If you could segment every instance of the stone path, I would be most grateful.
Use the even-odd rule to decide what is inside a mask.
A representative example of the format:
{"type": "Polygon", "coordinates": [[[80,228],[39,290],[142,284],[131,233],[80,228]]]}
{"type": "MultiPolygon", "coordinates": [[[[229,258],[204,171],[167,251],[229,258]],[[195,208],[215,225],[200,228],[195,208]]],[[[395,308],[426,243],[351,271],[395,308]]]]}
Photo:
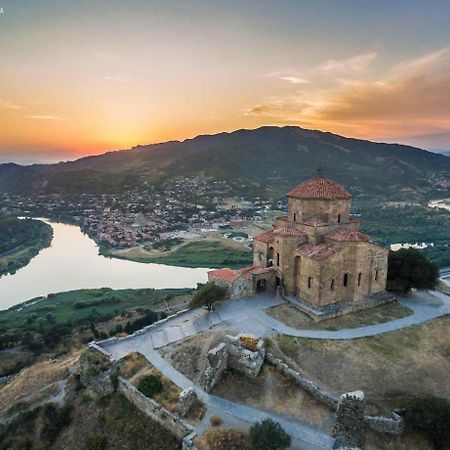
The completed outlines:
{"type": "MultiPolygon", "coordinates": [[[[319,339],[350,339],[373,336],[419,324],[432,319],[450,314],[450,297],[445,294],[433,291],[416,293],[408,297],[399,297],[398,302],[414,311],[409,316],[383,323],[361,327],[336,330],[304,329],[293,328],[266,314],[265,309],[284,303],[284,300],[266,296],[260,296],[222,303],[211,313],[201,309],[185,313],[166,322],[146,333],[138,335],[123,341],[128,353],[147,346],[157,349],[218,326],[236,333],[248,333],[263,337],[274,333],[274,332],[290,336],[319,339]]],[[[113,342],[105,345],[109,350],[113,346],[123,346],[122,341],[113,342]]]]}
{"type": "MultiPolygon", "coordinates": [[[[244,332],[263,337],[276,332],[292,336],[320,339],[351,339],[376,335],[416,325],[432,319],[450,314],[450,297],[440,292],[415,293],[409,297],[399,298],[399,302],[414,312],[409,316],[379,324],[350,329],[343,329],[334,331],[298,329],[290,327],[266,314],[265,309],[284,303],[286,301],[267,296],[262,296],[221,303],[212,314],[201,309],[184,313],[147,332],[128,339],[98,343],[118,359],[131,352],[140,352],[159,370],[182,389],[192,386],[192,382],[176,369],[158,353],[157,349],[215,327],[221,327],[235,333],[244,332]]],[[[290,420],[281,416],[229,401],[206,393],[197,386],[195,386],[199,396],[208,407],[208,414],[198,428],[199,433],[208,426],[208,418],[212,415],[217,414],[224,418],[226,425],[234,427],[249,427],[254,422],[270,417],[279,422],[293,438],[292,449],[309,450],[332,449],[335,441],[322,430],[312,427],[305,423],[290,420]]]]}
{"type": "MultiPolygon", "coordinates": [[[[332,450],[335,441],[326,432],[299,421],[291,420],[276,414],[233,402],[207,393],[172,366],[170,362],[162,357],[156,350],[147,345],[135,350],[140,352],[165,376],[182,389],[194,386],[199,397],[208,406],[208,413],[197,429],[197,433],[202,433],[209,425],[209,418],[213,415],[219,415],[224,421],[224,425],[236,428],[248,428],[254,423],[269,417],[280,423],[283,427],[292,437],[292,443],[291,448],[297,450],[332,450]]],[[[128,346],[124,345],[127,341],[123,341],[107,347],[114,359],[119,359],[129,353],[128,346]]]]}

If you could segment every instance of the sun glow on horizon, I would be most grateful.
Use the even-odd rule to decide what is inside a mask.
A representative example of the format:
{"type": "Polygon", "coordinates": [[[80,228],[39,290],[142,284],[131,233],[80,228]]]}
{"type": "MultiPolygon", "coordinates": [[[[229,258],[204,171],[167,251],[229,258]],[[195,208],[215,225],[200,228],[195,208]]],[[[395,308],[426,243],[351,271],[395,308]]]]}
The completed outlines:
{"type": "Polygon", "coordinates": [[[135,0],[126,5],[116,0],[104,4],[97,0],[76,2],[44,0],[38,4],[27,0],[21,3],[6,0],[5,13],[0,18],[0,50],[2,57],[0,80],[0,159],[19,159],[25,155],[45,159],[72,158],[172,140],[183,140],[200,135],[270,125],[295,125],[364,139],[408,142],[416,136],[430,135],[429,148],[438,139],[450,148],[450,33],[446,20],[450,15],[450,4],[441,1],[432,8],[418,1],[399,3],[389,8],[370,3],[359,9],[354,5],[328,3],[326,8],[307,2],[283,1],[275,6],[262,1],[256,11],[251,5],[232,1],[222,5],[192,0],[172,8],[165,4],[135,0]]]}

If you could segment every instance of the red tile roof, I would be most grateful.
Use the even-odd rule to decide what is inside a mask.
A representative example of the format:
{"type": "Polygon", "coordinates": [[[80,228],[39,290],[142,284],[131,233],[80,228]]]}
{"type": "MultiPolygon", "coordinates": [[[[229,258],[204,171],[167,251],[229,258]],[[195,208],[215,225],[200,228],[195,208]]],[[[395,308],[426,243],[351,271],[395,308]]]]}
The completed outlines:
{"type": "Polygon", "coordinates": [[[358,231],[341,228],[338,228],[326,234],[326,237],[330,239],[335,241],[348,242],[365,242],[369,241],[369,237],[358,231]]]}
{"type": "Polygon", "coordinates": [[[328,200],[343,199],[350,199],[351,195],[344,187],[335,181],[319,177],[317,177],[305,181],[296,187],[287,194],[290,197],[304,199],[324,199],[328,200]]]}
{"type": "Polygon", "coordinates": [[[265,243],[269,243],[273,242],[274,238],[274,235],[272,231],[268,231],[259,234],[254,237],[254,241],[255,240],[265,243]]]}
{"type": "Polygon", "coordinates": [[[345,246],[341,244],[332,244],[322,243],[317,245],[311,244],[303,244],[297,248],[297,252],[303,256],[310,257],[316,260],[321,260],[326,258],[330,256],[340,250],[345,246]]]}
{"type": "Polygon", "coordinates": [[[301,237],[306,236],[304,235],[306,234],[301,231],[294,228],[282,228],[274,229],[273,234],[284,237],[301,237]]]}
{"type": "Polygon", "coordinates": [[[218,269],[210,271],[207,273],[212,277],[230,283],[232,283],[238,279],[241,275],[239,271],[230,269],[231,268],[221,268],[223,269],[218,269]]]}

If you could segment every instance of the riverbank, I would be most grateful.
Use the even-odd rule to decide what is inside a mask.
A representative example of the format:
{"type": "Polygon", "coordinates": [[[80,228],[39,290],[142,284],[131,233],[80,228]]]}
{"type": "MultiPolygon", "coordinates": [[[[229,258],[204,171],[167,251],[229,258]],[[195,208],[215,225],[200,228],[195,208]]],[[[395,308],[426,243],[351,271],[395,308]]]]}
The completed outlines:
{"type": "Polygon", "coordinates": [[[242,245],[237,244],[233,245],[217,240],[212,240],[202,239],[184,244],[166,252],[150,252],[141,247],[137,247],[125,250],[118,250],[102,248],[102,255],[144,263],[152,263],[165,264],[182,267],[201,268],[199,267],[219,268],[223,267],[238,268],[248,266],[252,264],[252,255],[249,249],[242,245]]]}
{"type": "Polygon", "coordinates": [[[26,266],[41,250],[50,246],[53,238],[53,230],[51,226],[39,220],[33,219],[25,219],[21,220],[13,218],[0,219],[1,248],[4,250],[0,254],[0,276],[9,274],[13,274],[19,269],[26,266]]]}
{"type": "Polygon", "coordinates": [[[60,351],[97,338],[111,336],[128,329],[131,333],[136,326],[145,326],[180,309],[186,308],[191,296],[192,289],[131,289],[117,290],[103,288],[99,289],[84,289],[54,294],[30,300],[0,312],[0,376],[9,375],[32,362],[41,353],[60,351]]]}

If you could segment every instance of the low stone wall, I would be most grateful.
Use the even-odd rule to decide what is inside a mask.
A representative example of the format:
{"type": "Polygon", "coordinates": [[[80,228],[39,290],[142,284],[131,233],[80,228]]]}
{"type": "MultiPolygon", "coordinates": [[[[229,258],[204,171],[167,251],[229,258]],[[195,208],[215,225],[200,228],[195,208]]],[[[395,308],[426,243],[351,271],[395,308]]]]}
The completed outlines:
{"type": "Polygon", "coordinates": [[[191,310],[185,309],[158,321],[154,322],[154,323],[136,331],[129,335],[120,337],[116,337],[116,336],[99,341],[95,341],[95,344],[101,348],[101,345],[115,342],[119,342],[128,340],[140,335],[147,333],[153,329],[166,322],[174,318],[185,314],[191,310]]]}
{"type": "MultiPolygon", "coordinates": [[[[197,435],[193,427],[177,416],[168,411],[164,407],[154,400],[149,398],[144,395],[131,383],[122,377],[117,376],[117,390],[121,393],[137,408],[145,414],[162,425],[165,428],[171,432],[182,441],[182,450],[196,450],[194,440],[197,435]]],[[[88,347],[95,352],[97,352],[103,357],[108,358],[111,364],[118,364],[118,360],[114,363],[110,353],[95,342],[90,342],[88,347]]]]}
{"type": "Polygon", "coordinates": [[[337,396],[329,391],[319,386],[305,377],[300,373],[292,369],[285,363],[270,353],[266,352],[265,360],[269,364],[276,367],[278,369],[284,374],[291,378],[299,385],[314,397],[325,404],[332,409],[336,410],[338,405],[339,400],[337,396]]]}
{"type": "MultiPolygon", "coordinates": [[[[266,352],[265,361],[278,369],[284,374],[291,378],[300,386],[318,400],[334,410],[338,410],[339,397],[333,393],[321,387],[298,372],[294,370],[281,360],[270,353],[266,352]]],[[[364,416],[364,424],[369,427],[378,432],[398,435],[404,431],[404,419],[399,415],[392,411],[391,417],[377,416],[364,416]]]]}
{"type": "Polygon", "coordinates": [[[191,426],[181,419],[167,410],[157,402],[152,399],[145,396],[132,384],[124,378],[118,377],[118,391],[120,392],[141,411],[148,416],[165,427],[181,440],[188,434],[192,433],[193,429],[191,426]]]}
{"type": "Polygon", "coordinates": [[[393,411],[390,418],[382,416],[365,416],[364,421],[365,425],[371,427],[374,431],[390,434],[398,435],[403,433],[405,425],[402,417],[394,412],[393,411]]]}

